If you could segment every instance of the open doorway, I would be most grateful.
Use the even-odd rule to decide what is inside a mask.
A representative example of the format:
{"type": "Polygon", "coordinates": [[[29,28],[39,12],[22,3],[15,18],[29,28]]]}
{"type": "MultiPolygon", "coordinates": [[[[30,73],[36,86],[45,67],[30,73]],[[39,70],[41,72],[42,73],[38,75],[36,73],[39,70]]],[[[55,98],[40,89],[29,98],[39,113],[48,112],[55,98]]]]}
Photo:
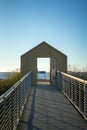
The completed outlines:
{"type": "Polygon", "coordinates": [[[40,84],[50,84],[50,58],[37,58],[37,83],[40,84]]]}

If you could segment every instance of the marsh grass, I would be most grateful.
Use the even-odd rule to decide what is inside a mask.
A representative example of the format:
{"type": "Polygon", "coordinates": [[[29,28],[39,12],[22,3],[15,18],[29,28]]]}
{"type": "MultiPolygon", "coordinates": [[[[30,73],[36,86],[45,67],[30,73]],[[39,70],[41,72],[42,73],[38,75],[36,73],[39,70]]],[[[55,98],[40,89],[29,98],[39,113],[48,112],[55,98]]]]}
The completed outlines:
{"type": "Polygon", "coordinates": [[[19,80],[20,80],[20,73],[19,72],[15,72],[12,76],[5,80],[1,80],[0,83],[0,96],[5,92],[11,87],[19,80]]]}

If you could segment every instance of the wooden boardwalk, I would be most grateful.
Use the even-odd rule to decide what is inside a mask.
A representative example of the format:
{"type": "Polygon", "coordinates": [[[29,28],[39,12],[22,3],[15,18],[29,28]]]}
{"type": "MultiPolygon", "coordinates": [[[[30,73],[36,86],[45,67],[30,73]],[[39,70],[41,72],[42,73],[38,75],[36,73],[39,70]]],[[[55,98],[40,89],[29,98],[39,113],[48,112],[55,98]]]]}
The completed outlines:
{"type": "Polygon", "coordinates": [[[29,96],[23,112],[23,114],[20,120],[17,130],[87,130],[87,123],[79,113],[74,107],[68,100],[61,92],[57,87],[55,87],[47,85],[37,85],[32,88],[30,96],[29,96]]]}

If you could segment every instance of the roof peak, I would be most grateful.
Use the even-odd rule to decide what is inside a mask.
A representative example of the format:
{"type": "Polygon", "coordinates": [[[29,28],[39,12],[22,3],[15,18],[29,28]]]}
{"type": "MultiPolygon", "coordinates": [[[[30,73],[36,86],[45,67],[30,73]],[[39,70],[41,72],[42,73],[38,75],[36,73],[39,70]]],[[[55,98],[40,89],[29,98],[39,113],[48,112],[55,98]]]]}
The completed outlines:
{"type": "Polygon", "coordinates": [[[23,54],[24,55],[29,52],[34,50],[36,48],[42,45],[43,44],[48,46],[52,48],[62,54],[66,56],[66,55],[61,52],[51,45],[46,42],[47,41],[43,41],[30,50],[23,54]]]}

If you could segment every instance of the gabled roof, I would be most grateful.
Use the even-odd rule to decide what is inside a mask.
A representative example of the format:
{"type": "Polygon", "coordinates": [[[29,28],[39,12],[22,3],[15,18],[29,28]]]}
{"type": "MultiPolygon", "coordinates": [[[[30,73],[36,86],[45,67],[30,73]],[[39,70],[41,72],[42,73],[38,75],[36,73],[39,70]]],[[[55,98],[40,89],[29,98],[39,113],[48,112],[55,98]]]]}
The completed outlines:
{"type": "Polygon", "coordinates": [[[67,56],[52,46],[47,43],[47,42],[44,41],[42,42],[33,48],[22,55],[22,56],[30,52],[31,51],[32,51],[40,46],[44,45],[42,44],[46,45],[51,48],[65,56],[67,56]]]}

